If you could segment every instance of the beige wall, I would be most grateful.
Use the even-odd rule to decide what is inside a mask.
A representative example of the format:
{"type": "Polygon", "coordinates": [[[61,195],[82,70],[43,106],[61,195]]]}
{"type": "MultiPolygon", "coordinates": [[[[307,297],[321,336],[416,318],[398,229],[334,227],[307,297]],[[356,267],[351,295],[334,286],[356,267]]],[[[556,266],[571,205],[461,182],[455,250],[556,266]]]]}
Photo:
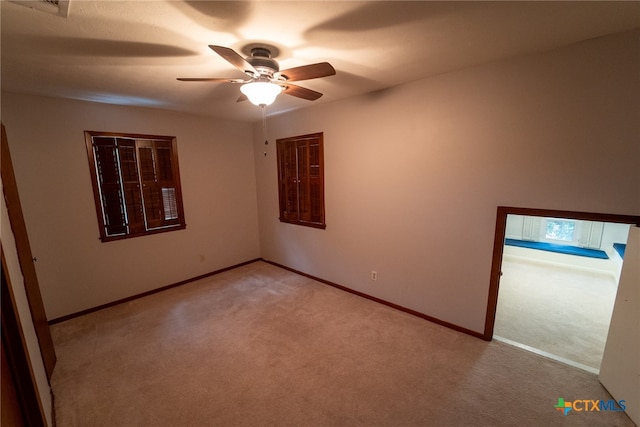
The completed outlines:
{"type": "Polygon", "coordinates": [[[248,124],[157,110],[2,93],[2,120],[6,128],[32,250],[37,259],[36,267],[48,319],[56,318],[190,278],[259,257],[256,191],[250,128],[248,124]],[[111,131],[176,136],[187,226],[186,230],[106,243],[100,243],[83,130],[111,131]]]}
{"type": "Polygon", "coordinates": [[[260,124],[253,126],[262,257],[477,332],[484,329],[497,205],[640,215],[640,54],[638,33],[628,33],[589,41],[550,52],[521,57],[442,75],[347,100],[324,104],[268,119],[269,146],[264,147],[260,124]],[[327,229],[323,231],[278,222],[275,139],[320,131],[324,132],[326,212],[327,229]],[[370,281],[371,270],[378,271],[378,281],[370,281]]]}

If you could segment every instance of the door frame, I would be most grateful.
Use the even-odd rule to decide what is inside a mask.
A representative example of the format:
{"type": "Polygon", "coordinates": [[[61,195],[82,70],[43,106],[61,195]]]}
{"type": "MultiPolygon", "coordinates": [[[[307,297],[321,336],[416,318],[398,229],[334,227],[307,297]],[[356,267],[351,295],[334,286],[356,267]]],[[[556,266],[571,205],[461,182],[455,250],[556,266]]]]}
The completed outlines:
{"type": "Polygon", "coordinates": [[[580,220],[627,224],[640,226],[640,216],[600,213],[583,212],[530,208],[498,206],[497,211],[490,281],[484,332],[482,336],[484,340],[491,341],[493,337],[500,279],[506,228],[507,216],[511,214],[515,215],[549,217],[573,219],[580,220]]]}

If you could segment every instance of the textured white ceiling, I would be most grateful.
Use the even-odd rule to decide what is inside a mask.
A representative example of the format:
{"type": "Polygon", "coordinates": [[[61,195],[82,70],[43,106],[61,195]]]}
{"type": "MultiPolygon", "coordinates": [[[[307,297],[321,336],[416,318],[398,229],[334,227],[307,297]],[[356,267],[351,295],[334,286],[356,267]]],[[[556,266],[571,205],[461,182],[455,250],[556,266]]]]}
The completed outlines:
{"type": "MultiPolygon", "coordinates": [[[[640,27],[640,2],[461,2],[389,1],[355,2],[341,1],[297,2],[247,1],[225,2],[201,1],[99,1],[71,0],[66,18],[3,0],[1,4],[1,78],[3,90],[131,105],[150,106],[249,122],[260,118],[260,109],[247,102],[237,103],[239,84],[179,82],[176,77],[218,77],[241,78],[245,76],[207,47],[212,44],[230,47],[240,52],[247,43],[264,42],[280,48],[278,60],[282,69],[324,61],[330,62],[338,72],[335,76],[300,82],[302,86],[324,93],[323,97],[312,103],[322,103],[377,90],[406,82],[511,56],[552,49],[584,40],[640,27]]],[[[272,114],[312,105],[311,101],[281,95],[267,111],[272,114]]]]}

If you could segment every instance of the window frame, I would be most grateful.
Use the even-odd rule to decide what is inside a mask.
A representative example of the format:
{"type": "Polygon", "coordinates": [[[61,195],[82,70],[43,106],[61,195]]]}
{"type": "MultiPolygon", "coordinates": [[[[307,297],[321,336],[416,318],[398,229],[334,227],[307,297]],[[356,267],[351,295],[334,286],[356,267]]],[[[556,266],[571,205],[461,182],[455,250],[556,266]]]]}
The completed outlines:
{"type": "Polygon", "coordinates": [[[278,179],[279,218],[281,222],[321,229],[326,229],[324,186],[324,155],[323,132],[284,138],[276,140],[278,179]],[[291,154],[291,149],[295,149],[295,177],[291,183],[291,170],[288,170],[285,164],[287,154],[291,154]],[[288,200],[293,187],[294,189],[297,210],[288,210],[288,200]],[[317,144],[316,160],[312,161],[313,154],[310,144],[317,144]],[[302,193],[307,210],[301,213],[301,193],[302,193]],[[300,151],[305,152],[302,164],[300,164],[300,151]],[[306,175],[299,174],[301,169],[307,171],[306,175]],[[310,172],[316,170],[315,175],[310,172]],[[314,193],[317,198],[314,202],[314,193]]]}
{"type": "MultiPolygon", "coordinates": [[[[121,240],[185,229],[186,223],[183,205],[176,136],[169,136],[99,131],[84,131],[94,199],[101,241],[106,242],[121,240]],[[128,221],[127,193],[124,189],[121,158],[118,150],[117,159],[114,163],[117,167],[120,190],[119,197],[120,206],[122,210],[124,233],[116,234],[109,234],[106,217],[108,213],[105,209],[102,196],[105,188],[99,182],[98,164],[94,147],[94,138],[132,140],[135,158],[135,169],[143,219],[138,225],[138,230],[133,230],[129,227],[133,225],[128,221]],[[169,218],[172,223],[149,228],[149,224],[154,220],[147,218],[147,207],[144,203],[144,189],[147,184],[143,183],[140,155],[141,150],[151,148],[153,161],[154,173],[161,170],[156,162],[161,161],[157,156],[159,150],[165,150],[169,148],[169,164],[172,178],[164,183],[170,182],[175,190],[175,206],[171,206],[177,214],[177,218],[169,218]],[[156,146],[156,142],[161,144],[160,147],[156,146]]],[[[159,180],[155,180],[155,184],[160,185],[159,180]]],[[[161,192],[165,187],[160,187],[161,192]]],[[[169,221],[165,216],[164,221],[169,221]]]]}

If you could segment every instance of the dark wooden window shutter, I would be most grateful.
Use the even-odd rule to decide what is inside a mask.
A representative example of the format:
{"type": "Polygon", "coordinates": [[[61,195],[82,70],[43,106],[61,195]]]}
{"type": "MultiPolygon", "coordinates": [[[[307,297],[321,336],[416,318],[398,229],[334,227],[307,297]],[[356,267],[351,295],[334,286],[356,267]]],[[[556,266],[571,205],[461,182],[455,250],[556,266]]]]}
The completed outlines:
{"type": "Polygon", "coordinates": [[[323,133],[305,135],[277,140],[278,174],[280,214],[280,221],[320,228],[326,228],[325,220],[324,197],[323,144],[323,133]]]}
{"type": "Polygon", "coordinates": [[[310,141],[308,151],[309,158],[308,159],[309,170],[308,177],[309,201],[309,210],[310,214],[309,221],[315,223],[324,222],[324,179],[321,160],[322,158],[322,147],[321,142],[317,141],[310,141]]]}
{"type": "Polygon", "coordinates": [[[129,232],[134,234],[145,232],[145,226],[142,197],[140,188],[137,158],[137,153],[135,140],[118,138],[118,148],[123,189],[124,193],[124,200],[126,208],[129,232]]]}
{"type": "Polygon", "coordinates": [[[176,140],[172,137],[120,134],[86,131],[85,134],[99,221],[101,228],[101,239],[105,241],[148,234],[161,231],[185,228],[178,168],[176,140]]]}
{"type": "Polygon", "coordinates": [[[161,192],[158,185],[154,147],[152,141],[139,141],[140,168],[140,174],[143,191],[143,197],[146,219],[148,228],[158,228],[162,226],[163,210],[161,192]]]}
{"type": "Polygon", "coordinates": [[[93,148],[100,191],[105,234],[109,236],[126,234],[127,228],[126,219],[125,217],[121,181],[121,177],[118,165],[118,150],[115,138],[95,138],[93,148]]]}

